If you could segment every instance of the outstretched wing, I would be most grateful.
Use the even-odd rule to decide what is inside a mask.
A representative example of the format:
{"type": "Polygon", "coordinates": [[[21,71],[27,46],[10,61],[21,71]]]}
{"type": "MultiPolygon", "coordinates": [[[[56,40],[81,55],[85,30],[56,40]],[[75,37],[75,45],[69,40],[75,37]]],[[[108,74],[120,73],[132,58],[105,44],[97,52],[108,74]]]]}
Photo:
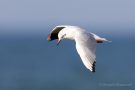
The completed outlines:
{"type": "Polygon", "coordinates": [[[83,33],[79,34],[76,38],[76,47],[77,51],[81,58],[83,63],[84,63],[84,64],[90,71],[95,72],[95,69],[96,57],[95,53],[96,49],[96,41],[92,34],[88,33],[83,33]]]}

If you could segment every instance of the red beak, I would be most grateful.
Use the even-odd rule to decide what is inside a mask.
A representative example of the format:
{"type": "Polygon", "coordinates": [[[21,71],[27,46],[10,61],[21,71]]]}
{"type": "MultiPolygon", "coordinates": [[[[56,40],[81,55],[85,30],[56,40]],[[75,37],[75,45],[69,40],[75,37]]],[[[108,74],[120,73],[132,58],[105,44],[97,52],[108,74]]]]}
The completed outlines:
{"type": "Polygon", "coordinates": [[[51,35],[49,33],[47,40],[50,41],[51,41],[51,35]]]}
{"type": "Polygon", "coordinates": [[[61,41],[61,40],[58,39],[57,44],[58,46],[61,41]]]}

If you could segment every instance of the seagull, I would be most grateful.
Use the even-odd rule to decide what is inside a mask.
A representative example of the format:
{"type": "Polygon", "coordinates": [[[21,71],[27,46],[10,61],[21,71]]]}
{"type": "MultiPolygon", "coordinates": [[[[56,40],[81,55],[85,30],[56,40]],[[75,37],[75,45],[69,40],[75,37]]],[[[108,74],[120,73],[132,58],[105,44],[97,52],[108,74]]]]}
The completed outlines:
{"type": "Polygon", "coordinates": [[[58,39],[57,40],[57,45],[59,45],[59,44],[63,39],[67,39],[74,40],[76,44],[76,49],[83,63],[86,67],[88,69],[93,72],[95,72],[96,57],[95,53],[96,51],[96,47],[97,43],[102,43],[108,41],[106,38],[103,38],[93,33],[89,32],[88,32],[85,30],[77,26],[65,25],[59,25],[57,26],[52,30],[48,36],[47,40],[50,41],[58,39]]]}

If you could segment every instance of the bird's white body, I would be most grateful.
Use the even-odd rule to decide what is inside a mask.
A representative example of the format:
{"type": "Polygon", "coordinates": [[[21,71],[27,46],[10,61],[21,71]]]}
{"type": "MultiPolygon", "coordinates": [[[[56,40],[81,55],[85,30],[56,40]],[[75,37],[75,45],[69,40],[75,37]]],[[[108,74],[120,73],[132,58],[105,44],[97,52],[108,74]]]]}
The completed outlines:
{"type": "Polygon", "coordinates": [[[79,27],[75,26],[72,26],[63,25],[59,26],[56,26],[53,30],[53,32],[56,28],[65,27],[59,31],[58,34],[58,40],[61,41],[63,39],[70,39],[75,41],[76,43],[76,49],[82,60],[82,61],[86,67],[88,69],[93,72],[95,72],[96,54],[95,56],[97,42],[101,41],[99,42],[108,41],[104,38],[102,38],[97,35],[93,33],[87,32],[83,29],[79,27]]]}

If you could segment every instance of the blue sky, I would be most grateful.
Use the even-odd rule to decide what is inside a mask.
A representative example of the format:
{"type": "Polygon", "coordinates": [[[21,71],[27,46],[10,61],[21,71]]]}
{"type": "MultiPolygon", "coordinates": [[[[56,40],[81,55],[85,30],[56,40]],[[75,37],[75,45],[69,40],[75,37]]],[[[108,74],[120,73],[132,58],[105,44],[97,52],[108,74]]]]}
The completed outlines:
{"type": "Polygon", "coordinates": [[[92,29],[88,31],[92,31],[96,30],[98,32],[109,32],[118,32],[120,33],[121,31],[127,33],[135,33],[135,5],[135,1],[133,0],[0,0],[0,33],[5,32],[3,33],[7,33],[14,32],[12,33],[23,32],[27,32],[25,33],[32,32],[36,32],[51,31],[48,29],[51,29],[56,25],[62,24],[77,25],[87,29],[92,29]],[[47,30],[45,29],[48,28],[47,30]]]}

